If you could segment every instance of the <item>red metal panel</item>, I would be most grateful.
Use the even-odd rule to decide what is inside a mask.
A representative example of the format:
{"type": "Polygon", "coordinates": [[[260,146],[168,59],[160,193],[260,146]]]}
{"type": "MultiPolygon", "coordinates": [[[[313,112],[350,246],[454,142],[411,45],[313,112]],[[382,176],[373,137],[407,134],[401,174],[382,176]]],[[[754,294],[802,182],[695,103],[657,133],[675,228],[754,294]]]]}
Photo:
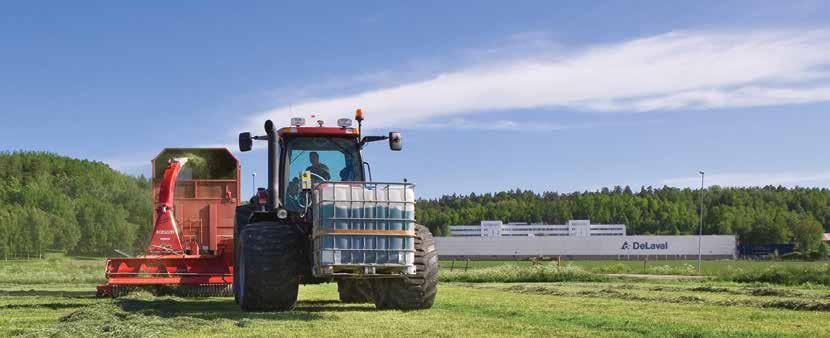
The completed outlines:
{"type": "MultiPolygon", "coordinates": [[[[240,195],[241,187],[239,161],[225,148],[200,149],[178,148],[170,148],[163,151],[152,161],[155,174],[157,167],[166,165],[169,158],[168,151],[176,151],[209,152],[222,155],[213,158],[223,158],[227,161],[234,161],[233,165],[237,168],[235,177],[226,179],[201,179],[177,180],[174,198],[175,205],[174,214],[185,244],[191,239],[195,239],[201,248],[206,246],[210,251],[216,251],[220,240],[230,237],[232,238],[235,209],[241,200],[240,195]],[[226,224],[229,219],[231,224],[226,224]]],[[[161,193],[161,181],[154,179],[154,200],[158,201],[161,193]]],[[[323,128],[327,129],[340,129],[338,128],[323,128]]]]}
{"type": "Polygon", "coordinates": [[[212,283],[233,283],[233,266],[228,264],[231,258],[226,255],[220,256],[208,255],[204,256],[192,255],[169,255],[161,256],[126,258],[112,258],[107,261],[106,273],[108,284],[113,285],[193,284],[194,285],[212,283]]]}

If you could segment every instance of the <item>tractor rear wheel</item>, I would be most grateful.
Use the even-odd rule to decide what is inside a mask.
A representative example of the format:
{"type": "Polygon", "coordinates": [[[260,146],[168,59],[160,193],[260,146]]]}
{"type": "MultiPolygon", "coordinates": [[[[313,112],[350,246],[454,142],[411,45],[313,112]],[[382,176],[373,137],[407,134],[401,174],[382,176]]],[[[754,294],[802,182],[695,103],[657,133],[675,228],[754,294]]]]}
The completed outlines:
{"type": "Polygon", "coordinates": [[[343,279],[337,281],[340,301],[344,303],[373,303],[372,295],[372,286],[369,281],[352,279],[343,279]]]}
{"type": "Polygon", "coordinates": [[[237,287],[239,304],[243,311],[288,311],[294,308],[297,300],[299,281],[298,276],[302,260],[301,253],[301,245],[302,237],[293,226],[272,222],[258,222],[246,226],[240,233],[238,241],[237,265],[238,273],[237,287]]]}
{"type": "Polygon", "coordinates": [[[421,225],[416,225],[415,250],[415,258],[416,274],[401,278],[376,280],[374,286],[374,298],[377,309],[386,309],[413,310],[431,308],[434,302],[437,293],[438,275],[439,268],[438,263],[438,258],[432,234],[427,228],[421,225]]]}

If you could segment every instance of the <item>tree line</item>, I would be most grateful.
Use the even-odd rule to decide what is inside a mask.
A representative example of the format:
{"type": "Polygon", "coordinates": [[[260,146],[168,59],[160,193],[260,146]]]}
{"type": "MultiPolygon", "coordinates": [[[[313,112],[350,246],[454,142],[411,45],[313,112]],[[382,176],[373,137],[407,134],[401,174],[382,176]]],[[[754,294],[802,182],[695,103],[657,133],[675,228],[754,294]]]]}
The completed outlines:
{"type": "Polygon", "coordinates": [[[39,257],[46,250],[59,250],[76,255],[109,255],[114,248],[130,252],[143,247],[148,240],[152,229],[151,218],[152,206],[150,181],[143,177],[128,176],[113,170],[104,163],[69,158],[42,152],[0,152],[0,258],[29,257],[39,257]]]}
{"type": "MultiPolygon", "coordinates": [[[[657,188],[643,187],[636,193],[629,187],[604,188],[598,191],[566,193],[550,192],[536,193],[531,191],[515,190],[490,194],[449,195],[434,199],[419,199],[416,209],[418,221],[431,229],[435,235],[450,236],[448,226],[459,224],[479,224],[481,220],[500,220],[506,222],[518,222],[562,224],[572,219],[588,219],[597,224],[626,224],[628,235],[684,235],[697,234],[700,222],[701,191],[668,187],[657,188]]],[[[704,221],[704,234],[735,234],[741,243],[758,244],[795,243],[800,251],[810,251],[819,248],[822,233],[830,230],[830,190],[822,188],[787,188],[779,186],[740,188],[726,188],[713,186],[706,188],[703,195],[704,221]]]]}
{"type": "MultiPolygon", "coordinates": [[[[148,178],[124,175],[99,162],[74,159],[43,152],[0,152],[0,258],[40,256],[45,250],[59,250],[76,255],[109,255],[114,248],[133,253],[142,252],[152,232],[152,215],[151,182],[148,178]]],[[[629,235],[686,235],[698,233],[701,190],[642,187],[637,193],[627,186],[588,192],[559,193],[516,190],[487,194],[449,195],[434,199],[419,199],[416,210],[418,222],[427,226],[438,236],[450,235],[448,226],[455,224],[478,224],[482,220],[499,220],[507,222],[562,224],[572,219],[590,219],[594,224],[609,223],[625,224],[629,235]]],[[[822,233],[830,230],[830,190],[821,188],[788,188],[782,187],[724,188],[713,186],[704,190],[704,234],[736,234],[741,243],[758,244],[795,243],[800,250],[808,251],[818,247],[822,233]]]]}

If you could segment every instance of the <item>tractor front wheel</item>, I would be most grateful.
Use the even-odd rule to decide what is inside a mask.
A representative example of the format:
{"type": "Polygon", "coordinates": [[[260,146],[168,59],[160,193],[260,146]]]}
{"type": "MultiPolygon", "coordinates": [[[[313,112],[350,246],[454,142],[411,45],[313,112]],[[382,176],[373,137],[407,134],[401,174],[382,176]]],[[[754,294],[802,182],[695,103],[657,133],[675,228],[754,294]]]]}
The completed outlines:
{"type": "Polygon", "coordinates": [[[297,300],[299,284],[298,276],[302,259],[300,250],[302,237],[291,225],[272,222],[258,222],[246,226],[240,233],[237,244],[238,251],[237,258],[238,279],[233,282],[238,283],[237,289],[239,305],[243,311],[288,311],[294,308],[297,300]]]}
{"type": "Polygon", "coordinates": [[[414,310],[431,308],[434,302],[437,293],[438,275],[439,268],[438,263],[438,258],[432,234],[427,228],[421,225],[416,225],[415,249],[415,258],[416,274],[401,278],[376,280],[374,287],[374,300],[377,308],[384,309],[414,310]]]}

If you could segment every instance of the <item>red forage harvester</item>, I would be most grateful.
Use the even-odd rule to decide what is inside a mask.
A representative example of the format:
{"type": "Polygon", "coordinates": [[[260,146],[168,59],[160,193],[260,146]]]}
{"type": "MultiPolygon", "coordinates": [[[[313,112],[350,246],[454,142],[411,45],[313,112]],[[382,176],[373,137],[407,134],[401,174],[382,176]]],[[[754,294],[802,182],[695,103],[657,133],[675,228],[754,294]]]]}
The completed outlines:
{"type": "Polygon", "coordinates": [[[153,160],[154,228],[150,243],[143,256],[108,259],[106,265],[107,283],[96,287],[98,296],[118,297],[134,289],[143,289],[159,294],[167,293],[185,296],[232,296],[233,270],[233,242],[235,209],[239,203],[240,183],[239,161],[226,148],[166,148],[153,160]]]}

